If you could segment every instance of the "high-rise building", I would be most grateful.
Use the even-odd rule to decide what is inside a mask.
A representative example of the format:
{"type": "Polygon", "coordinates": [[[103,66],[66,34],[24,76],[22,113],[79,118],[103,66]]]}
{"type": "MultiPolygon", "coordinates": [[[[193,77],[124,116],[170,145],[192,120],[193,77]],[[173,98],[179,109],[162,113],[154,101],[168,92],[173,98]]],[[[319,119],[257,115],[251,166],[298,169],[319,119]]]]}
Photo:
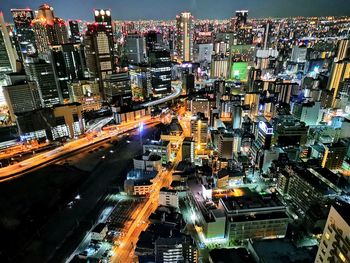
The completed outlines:
{"type": "Polygon", "coordinates": [[[0,12],[0,74],[3,73],[7,73],[12,71],[16,71],[16,66],[17,54],[15,49],[10,39],[8,30],[6,25],[4,19],[2,12],[0,12]]]}
{"type": "Polygon", "coordinates": [[[61,91],[57,85],[54,71],[52,65],[48,63],[43,60],[35,59],[30,60],[32,61],[28,61],[24,64],[26,73],[31,81],[35,81],[38,87],[40,96],[44,107],[49,107],[58,104],[62,103],[63,99],[61,91]]]}
{"type": "Polygon", "coordinates": [[[14,24],[16,31],[16,36],[19,46],[19,47],[24,59],[25,59],[27,55],[32,55],[36,53],[36,48],[34,32],[32,26],[32,22],[34,18],[34,14],[32,10],[27,8],[25,9],[11,9],[11,13],[13,18],[14,24]]]}
{"type": "Polygon", "coordinates": [[[129,70],[131,83],[131,87],[133,99],[135,101],[141,101],[147,98],[153,94],[152,87],[151,75],[151,71],[149,67],[145,65],[135,66],[137,65],[129,65],[129,70]]]}
{"type": "Polygon", "coordinates": [[[170,51],[163,49],[155,49],[149,53],[149,61],[151,68],[150,70],[151,72],[152,81],[153,95],[156,96],[169,93],[171,92],[171,68],[170,51]]]}
{"type": "Polygon", "coordinates": [[[57,82],[57,86],[60,87],[61,92],[64,100],[69,100],[69,95],[67,81],[80,80],[84,78],[84,58],[83,49],[80,44],[73,44],[70,43],[52,46],[51,45],[50,52],[50,61],[54,68],[55,78],[57,82]]]}
{"type": "Polygon", "coordinates": [[[177,16],[176,17],[176,25],[177,29],[176,36],[176,44],[177,54],[180,59],[184,61],[191,61],[193,56],[193,18],[190,12],[184,12],[177,16]]]}
{"type": "Polygon", "coordinates": [[[312,101],[308,102],[303,102],[297,103],[299,102],[294,103],[292,113],[294,117],[295,117],[302,122],[305,122],[306,125],[316,125],[319,117],[319,113],[321,108],[321,103],[319,102],[315,102],[312,101]]]}
{"type": "Polygon", "coordinates": [[[161,32],[153,31],[149,31],[148,33],[147,31],[146,38],[147,54],[149,54],[149,52],[155,49],[161,48],[162,47],[164,43],[163,42],[163,36],[161,32]]]}
{"type": "Polygon", "coordinates": [[[95,22],[97,23],[105,26],[106,31],[113,41],[113,30],[112,23],[111,10],[109,9],[96,9],[94,10],[95,22]]]}
{"type": "Polygon", "coordinates": [[[197,150],[202,150],[206,148],[208,133],[208,118],[205,117],[203,113],[198,113],[195,119],[191,121],[191,132],[195,142],[195,146],[197,150]]]}
{"type": "Polygon", "coordinates": [[[338,61],[341,61],[345,59],[350,58],[350,39],[342,39],[338,41],[338,48],[337,55],[336,57],[338,61]]]}
{"type": "Polygon", "coordinates": [[[219,135],[218,146],[218,156],[219,158],[228,159],[232,159],[233,157],[234,139],[234,135],[231,133],[222,133],[219,135]]]}
{"type": "Polygon", "coordinates": [[[36,18],[32,22],[35,38],[37,48],[39,53],[45,53],[49,52],[49,46],[54,45],[68,43],[68,32],[64,20],[54,16],[53,8],[47,4],[44,4],[39,7],[38,12],[36,18]]]}
{"type": "Polygon", "coordinates": [[[3,91],[6,102],[9,109],[10,115],[13,122],[15,119],[15,115],[18,113],[30,111],[37,109],[41,107],[41,101],[38,89],[36,82],[32,81],[27,81],[27,76],[23,75],[19,75],[18,73],[11,73],[7,75],[7,81],[8,85],[3,87],[3,91]]]}
{"type": "Polygon", "coordinates": [[[246,25],[247,24],[248,14],[248,10],[237,10],[235,13],[234,26],[234,30],[236,30],[246,25]]]}
{"type": "Polygon", "coordinates": [[[103,82],[107,74],[111,74],[115,71],[114,68],[114,57],[113,50],[108,33],[106,30],[104,25],[90,24],[84,38],[84,42],[86,61],[87,68],[90,76],[96,78],[99,82],[100,86],[100,90],[102,98],[105,98],[103,82]]]}
{"type": "Polygon", "coordinates": [[[104,82],[105,92],[106,99],[118,107],[123,106],[127,106],[131,104],[132,98],[132,94],[130,78],[129,72],[119,72],[112,74],[106,75],[104,82]]]}
{"type": "Polygon", "coordinates": [[[338,96],[340,87],[341,87],[341,84],[345,79],[350,78],[350,61],[346,60],[342,61],[336,62],[334,62],[331,70],[329,80],[327,86],[328,90],[332,91],[333,92],[332,105],[333,107],[335,105],[337,96],[338,96]]]}
{"type": "Polygon", "coordinates": [[[344,159],[346,155],[346,151],[347,147],[344,144],[340,143],[333,143],[335,144],[325,145],[325,152],[323,156],[322,163],[322,167],[329,168],[327,169],[333,170],[340,169],[342,166],[344,159]]]}
{"type": "Polygon", "coordinates": [[[126,38],[125,48],[128,59],[131,64],[138,64],[146,62],[146,45],[145,38],[142,36],[138,34],[129,34],[126,38]]]}
{"type": "Polygon", "coordinates": [[[315,263],[338,262],[343,263],[350,262],[350,204],[345,200],[338,199],[331,207],[327,220],[319,246],[317,254],[315,259],[315,263]]]}
{"type": "Polygon", "coordinates": [[[69,29],[70,41],[73,43],[80,43],[81,41],[81,36],[79,26],[79,22],[76,20],[70,20],[69,23],[69,29]]]}

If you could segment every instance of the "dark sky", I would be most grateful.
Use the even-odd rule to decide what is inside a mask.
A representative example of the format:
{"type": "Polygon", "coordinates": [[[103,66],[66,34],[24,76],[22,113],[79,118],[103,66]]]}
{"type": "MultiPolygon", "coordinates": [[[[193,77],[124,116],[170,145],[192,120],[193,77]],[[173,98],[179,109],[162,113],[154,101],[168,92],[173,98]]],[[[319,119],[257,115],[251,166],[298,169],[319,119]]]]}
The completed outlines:
{"type": "MultiPolygon", "coordinates": [[[[174,19],[175,15],[183,11],[189,11],[193,13],[196,18],[214,18],[223,19],[231,17],[236,9],[249,9],[249,17],[265,17],[310,16],[335,15],[350,15],[350,0],[78,0],[48,0],[46,2],[54,7],[56,16],[66,19],[81,19],[91,21],[93,20],[93,14],[92,10],[95,8],[112,8],[112,18],[116,20],[155,19],[174,19]]],[[[36,10],[40,4],[45,3],[43,0],[0,0],[0,10],[4,11],[6,21],[11,21],[10,12],[10,8],[18,8],[29,7],[36,10]]]]}

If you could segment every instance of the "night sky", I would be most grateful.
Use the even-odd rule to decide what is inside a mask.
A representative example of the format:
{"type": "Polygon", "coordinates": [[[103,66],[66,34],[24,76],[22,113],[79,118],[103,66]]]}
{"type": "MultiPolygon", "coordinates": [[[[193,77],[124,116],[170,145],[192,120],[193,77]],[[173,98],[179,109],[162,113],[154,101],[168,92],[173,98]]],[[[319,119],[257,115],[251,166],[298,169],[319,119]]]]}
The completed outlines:
{"type": "MultiPolygon", "coordinates": [[[[249,17],[277,17],[300,16],[344,15],[350,15],[350,0],[79,0],[58,0],[54,1],[46,1],[46,2],[54,7],[56,16],[66,19],[80,19],[89,21],[93,21],[93,14],[92,10],[95,8],[112,8],[112,18],[116,20],[158,19],[174,19],[175,15],[183,11],[189,11],[193,13],[196,18],[225,19],[231,17],[236,9],[249,9],[249,17]]],[[[0,0],[0,8],[3,12],[7,21],[12,22],[10,15],[10,8],[20,8],[29,7],[36,10],[45,0],[0,0]]]]}

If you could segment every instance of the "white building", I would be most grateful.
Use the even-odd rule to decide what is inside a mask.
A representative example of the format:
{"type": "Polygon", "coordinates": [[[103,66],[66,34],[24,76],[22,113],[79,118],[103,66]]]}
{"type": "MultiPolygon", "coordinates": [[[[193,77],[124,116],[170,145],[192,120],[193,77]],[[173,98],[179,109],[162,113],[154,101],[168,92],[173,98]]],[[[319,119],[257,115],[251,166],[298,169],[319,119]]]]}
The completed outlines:
{"type": "Polygon", "coordinates": [[[179,195],[177,191],[162,188],[159,194],[159,205],[162,206],[170,206],[179,209],[179,195]]]}
{"type": "Polygon", "coordinates": [[[338,200],[335,205],[331,207],[323,234],[316,257],[315,263],[332,262],[350,262],[350,204],[343,201],[338,200]]]}

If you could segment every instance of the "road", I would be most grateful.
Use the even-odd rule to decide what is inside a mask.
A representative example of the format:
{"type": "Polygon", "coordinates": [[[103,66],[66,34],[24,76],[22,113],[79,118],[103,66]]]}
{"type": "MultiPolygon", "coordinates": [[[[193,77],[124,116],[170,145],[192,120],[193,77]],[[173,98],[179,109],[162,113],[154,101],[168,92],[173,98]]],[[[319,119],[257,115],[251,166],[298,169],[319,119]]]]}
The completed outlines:
{"type": "Polygon", "coordinates": [[[93,136],[86,136],[82,138],[71,141],[53,150],[44,153],[38,154],[30,158],[18,163],[0,169],[0,182],[13,179],[33,171],[37,169],[42,167],[43,165],[47,165],[57,161],[64,156],[65,158],[67,154],[83,149],[84,148],[103,141],[106,141],[112,137],[126,132],[136,128],[141,122],[145,124],[155,123],[159,119],[151,119],[150,117],[146,117],[140,119],[136,121],[126,123],[118,125],[118,129],[111,131],[101,131],[95,139],[93,136]]]}
{"type": "Polygon", "coordinates": [[[141,104],[142,106],[146,107],[153,106],[161,104],[178,97],[181,95],[182,91],[182,83],[180,82],[174,83],[173,81],[172,85],[173,93],[167,96],[154,101],[148,102],[141,104]]]}
{"type": "Polygon", "coordinates": [[[170,171],[168,170],[160,172],[157,177],[158,177],[155,183],[153,191],[150,195],[145,201],[143,205],[140,209],[135,210],[132,216],[134,220],[132,224],[125,230],[127,234],[119,241],[120,245],[114,248],[114,255],[111,262],[116,263],[122,263],[133,262],[133,252],[139,236],[141,232],[147,228],[147,224],[148,218],[152,212],[156,210],[158,206],[159,193],[161,188],[170,186],[172,179],[172,175],[174,168],[178,164],[179,160],[179,156],[178,154],[170,171]]]}
{"type": "MultiPolygon", "coordinates": [[[[90,229],[94,221],[94,217],[98,214],[98,210],[101,209],[100,203],[107,190],[111,186],[120,185],[126,172],[132,163],[132,158],[141,152],[142,148],[137,137],[137,132],[130,132],[130,134],[135,134],[134,139],[130,139],[130,144],[124,139],[115,146],[111,143],[109,148],[105,147],[106,157],[102,163],[94,170],[86,181],[79,188],[79,192],[81,199],[74,204],[71,208],[67,206],[63,209],[52,215],[47,223],[38,231],[38,235],[30,242],[30,246],[19,248],[23,256],[18,262],[60,262],[72,252],[72,248],[76,248],[79,243],[82,239],[86,231],[90,229]],[[76,243],[72,245],[72,236],[74,232],[81,225],[86,225],[86,228],[77,239],[76,243]],[[110,154],[110,150],[115,151],[110,154]]],[[[155,125],[147,125],[144,132],[151,135],[153,128],[147,128],[155,125]]]]}

